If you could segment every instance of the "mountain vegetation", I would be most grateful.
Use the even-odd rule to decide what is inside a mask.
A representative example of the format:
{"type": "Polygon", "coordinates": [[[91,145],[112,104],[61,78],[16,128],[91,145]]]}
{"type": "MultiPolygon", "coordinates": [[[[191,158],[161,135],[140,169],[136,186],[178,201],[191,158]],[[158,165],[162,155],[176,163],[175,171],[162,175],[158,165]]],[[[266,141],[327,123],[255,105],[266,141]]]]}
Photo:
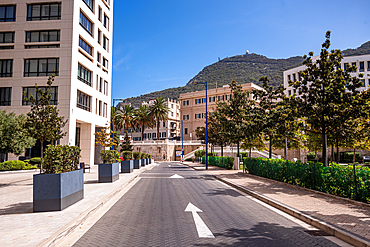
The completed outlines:
{"type": "MultiPolygon", "coordinates": [[[[285,59],[272,59],[262,55],[253,53],[224,58],[217,62],[207,66],[196,75],[183,87],[171,88],[127,99],[126,101],[138,107],[143,101],[148,101],[157,97],[162,97],[167,98],[178,99],[180,94],[190,92],[204,90],[204,85],[194,85],[191,83],[195,80],[200,81],[207,81],[209,89],[220,87],[229,83],[234,80],[241,84],[248,83],[254,83],[261,86],[260,77],[267,77],[269,80],[269,85],[275,88],[279,85],[283,83],[282,72],[289,69],[302,65],[303,57],[298,56],[285,59]]],[[[363,44],[359,47],[355,49],[347,49],[343,51],[343,56],[352,56],[370,54],[370,41],[363,44]]]]}

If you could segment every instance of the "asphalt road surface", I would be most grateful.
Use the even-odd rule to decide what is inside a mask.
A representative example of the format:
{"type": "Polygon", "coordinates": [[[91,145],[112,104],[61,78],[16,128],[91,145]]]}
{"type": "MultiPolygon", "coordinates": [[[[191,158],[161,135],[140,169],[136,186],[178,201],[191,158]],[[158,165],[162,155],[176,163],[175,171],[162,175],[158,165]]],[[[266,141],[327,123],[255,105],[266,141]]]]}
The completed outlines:
{"type": "Polygon", "coordinates": [[[254,199],[216,180],[211,176],[202,171],[196,171],[177,163],[163,162],[161,164],[141,174],[141,179],[74,244],[74,246],[188,246],[324,246],[339,246],[331,241],[333,237],[317,236],[311,235],[316,231],[309,231],[296,221],[292,220],[280,213],[265,206],[254,199]]]}

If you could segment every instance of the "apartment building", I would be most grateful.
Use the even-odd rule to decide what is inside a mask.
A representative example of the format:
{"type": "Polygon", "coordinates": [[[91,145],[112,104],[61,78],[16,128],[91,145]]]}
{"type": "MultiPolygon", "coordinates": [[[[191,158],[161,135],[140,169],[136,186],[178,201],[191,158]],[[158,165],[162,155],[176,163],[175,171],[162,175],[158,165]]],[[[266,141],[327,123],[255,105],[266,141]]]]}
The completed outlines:
{"type": "MultiPolygon", "coordinates": [[[[181,119],[183,120],[184,130],[184,140],[197,140],[195,129],[205,126],[206,100],[208,100],[208,112],[214,112],[215,104],[220,101],[226,101],[230,100],[231,96],[231,90],[229,85],[225,85],[221,88],[209,89],[207,92],[208,99],[206,99],[206,90],[180,94],[179,98],[181,105],[181,119]]],[[[262,88],[252,83],[241,84],[243,91],[262,90],[262,88]]],[[[252,94],[250,94],[248,98],[252,99],[252,94]]]]}
{"type": "MultiPolygon", "coordinates": [[[[363,87],[360,88],[360,90],[365,90],[369,89],[370,81],[370,54],[366,54],[368,55],[352,56],[344,57],[341,62],[341,69],[346,70],[350,66],[356,65],[357,71],[350,73],[352,77],[357,77],[361,73],[363,74],[363,78],[360,79],[363,83],[363,87]]],[[[283,72],[284,84],[285,91],[284,91],[287,96],[290,96],[298,92],[291,86],[289,86],[289,81],[292,80],[293,82],[300,81],[300,77],[298,73],[306,68],[304,65],[298,67],[287,70],[283,72]]],[[[312,57],[313,61],[318,60],[319,56],[312,57]]]]}
{"type": "MultiPolygon", "coordinates": [[[[81,161],[90,164],[94,164],[94,133],[100,128],[105,126],[110,120],[111,85],[113,14],[113,0],[2,0],[0,6],[0,110],[12,111],[18,114],[27,113],[30,109],[30,103],[24,99],[35,93],[35,82],[40,87],[46,86],[47,79],[53,72],[56,76],[52,88],[52,97],[51,104],[57,105],[61,115],[68,121],[63,130],[67,132],[67,136],[57,142],[61,144],[76,145],[81,148],[81,161]]],[[[39,143],[31,149],[31,156],[40,156],[39,143]]],[[[10,159],[17,158],[10,155],[10,159]]]]}
{"type": "MultiPolygon", "coordinates": [[[[166,99],[165,104],[169,109],[168,116],[168,120],[164,121],[160,121],[159,138],[157,138],[157,129],[156,125],[150,128],[146,127],[144,131],[144,141],[151,140],[162,140],[167,139],[180,138],[181,134],[180,127],[181,129],[180,118],[180,106],[179,101],[171,99],[166,99]]],[[[142,141],[142,130],[139,125],[139,127],[135,129],[131,128],[128,131],[133,141],[142,141]]],[[[147,105],[149,108],[153,104],[155,100],[153,99],[148,102],[143,102],[142,105],[147,105]]],[[[124,134],[122,130],[122,134],[124,134]]]]}

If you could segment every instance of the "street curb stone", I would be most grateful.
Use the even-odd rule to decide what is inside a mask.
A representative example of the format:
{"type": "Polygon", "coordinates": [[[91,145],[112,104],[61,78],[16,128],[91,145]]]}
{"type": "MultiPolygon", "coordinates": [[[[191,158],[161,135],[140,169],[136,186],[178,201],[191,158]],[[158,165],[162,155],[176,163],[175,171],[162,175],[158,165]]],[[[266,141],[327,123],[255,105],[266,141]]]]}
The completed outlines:
{"type": "MultiPolygon", "coordinates": [[[[297,218],[313,226],[326,232],[327,233],[355,246],[362,247],[370,247],[370,242],[357,236],[342,229],[340,229],[326,222],[313,217],[289,206],[272,199],[245,187],[220,177],[216,175],[211,175],[216,179],[229,185],[230,186],[258,199],[276,208],[297,218]]],[[[195,170],[201,170],[184,163],[181,163],[195,170]]],[[[327,193],[320,192],[320,194],[327,196],[327,193]]],[[[313,191],[307,189],[309,192],[313,191]]],[[[359,205],[363,206],[361,202],[359,205]]],[[[260,177],[254,176],[259,179],[260,177]]],[[[279,182],[278,180],[273,182],[279,182]]],[[[298,186],[294,186],[295,189],[298,186]]],[[[344,197],[339,199],[345,199],[344,197]]],[[[280,182],[285,185],[287,184],[280,182]]],[[[270,181],[272,180],[266,179],[270,181]]],[[[336,196],[333,197],[337,198],[336,196]]],[[[348,202],[347,200],[344,201],[348,202]]]]}

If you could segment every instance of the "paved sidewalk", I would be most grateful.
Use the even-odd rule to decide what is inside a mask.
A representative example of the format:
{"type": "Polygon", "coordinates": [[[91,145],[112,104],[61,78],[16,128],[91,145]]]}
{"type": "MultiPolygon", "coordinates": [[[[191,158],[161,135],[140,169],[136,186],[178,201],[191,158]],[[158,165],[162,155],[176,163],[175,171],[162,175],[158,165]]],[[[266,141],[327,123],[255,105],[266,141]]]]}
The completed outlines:
{"type": "MultiPolygon", "coordinates": [[[[270,204],[292,214],[301,219],[306,219],[307,222],[317,227],[321,224],[328,226],[327,231],[333,230],[337,231],[336,235],[343,240],[351,243],[357,246],[370,246],[370,207],[358,205],[349,202],[340,198],[324,195],[292,186],[247,174],[243,174],[239,171],[222,169],[217,167],[209,166],[208,173],[215,176],[221,180],[229,182],[229,184],[257,197],[266,201],[271,202],[270,204]]],[[[197,163],[185,162],[185,164],[198,170],[205,170],[204,165],[197,163]]]]}
{"type": "Polygon", "coordinates": [[[136,177],[145,170],[152,168],[156,164],[152,164],[140,169],[134,169],[134,173],[120,173],[120,179],[113,183],[98,183],[97,165],[91,166],[91,172],[84,173],[84,199],[83,199],[67,208],[62,211],[38,213],[33,213],[33,175],[39,172],[35,170],[31,171],[22,171],[0,172],[0,247],[16,246],[18,247],[25,246],[29,247],[36,246],[52,237],[61,229],[72,222],[76,221],[77,218],[84,214],[92,212],[102,204],[106,203],[113,195],[125,187],[136,177]]]}

